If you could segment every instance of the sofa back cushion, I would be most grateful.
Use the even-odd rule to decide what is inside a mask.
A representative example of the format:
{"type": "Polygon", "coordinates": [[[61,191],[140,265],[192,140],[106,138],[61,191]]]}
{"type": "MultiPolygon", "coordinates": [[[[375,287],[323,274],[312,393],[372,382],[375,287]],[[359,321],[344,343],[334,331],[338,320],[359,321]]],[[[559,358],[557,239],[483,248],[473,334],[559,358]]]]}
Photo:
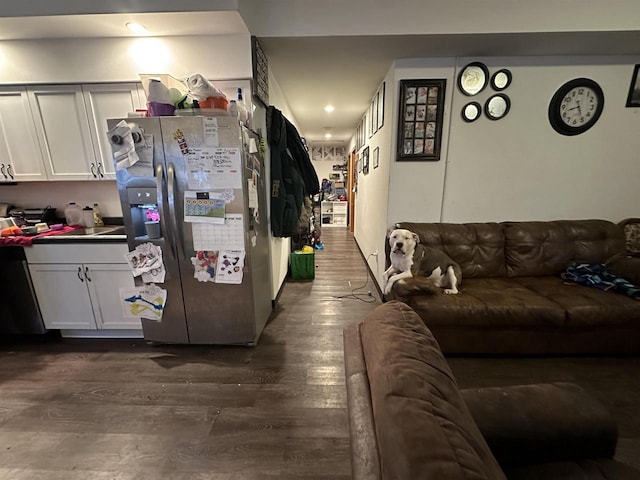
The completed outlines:
{"type": "Polygon", "coordinates": [[[360,328],[362,347],[369,381],[377,442],[383,479],[422,479],[499,480],[505,477],[470,414],[460,394],[453,376],[432,334],[414,311],[404,303],[392,301],[378,307],[365,318],[360,328]]]}
{"type": "Polygon", "coordinates": [[[626,245],[623,232],[616,224],[603,220],[558,220],[560,221],[502,222],[505,239],[505,252],[507,277],[559,275],[573,262],[584,263],[606,263],[626,254],[626,245]]]}
{"type": "MultiPolygon", "coordinates": [[[[463,278],[494,277],[505,277],[506,269],[504,254],[504,245],[505,241],[501,225],[497,223],[464,223],[460,224],[444,223],[424,223],[400,222],[397,227],[410,230],[418,235],[421,243],[429,247],[438,249],[443,251],[459,264],[462,270],[463,278]]],[[[387,241],[386,248],[388,260],[390,248],[387,241]]]]}

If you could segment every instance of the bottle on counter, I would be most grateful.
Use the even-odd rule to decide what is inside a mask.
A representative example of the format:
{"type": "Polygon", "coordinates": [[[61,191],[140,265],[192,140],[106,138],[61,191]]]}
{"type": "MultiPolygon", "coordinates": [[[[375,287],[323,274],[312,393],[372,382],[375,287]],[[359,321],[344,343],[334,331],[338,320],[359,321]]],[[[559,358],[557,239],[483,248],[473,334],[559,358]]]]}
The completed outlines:
{"type": "Polygon", "coordinates": [[[93,206],[94,223],[96,227],[100,227],[104,226],[104,222],[100,212],[99,207],[97,203],[94,203],[93,206]]]}
{"type": "Polygon", "coordinates": [[[83,216],[83,224],[87,233],[93,233],[95,225],[94,220],[94,212],[92,207],[87,206],[82,210],[83,216]]]}
{"type": "Polygon", "coordinates": [[[76,225],[83,226],[83,212],[81,208],[74,202],[70,202],[65,208],[64,212],[65,214],[65,220],[67,225],[76,225]]]}

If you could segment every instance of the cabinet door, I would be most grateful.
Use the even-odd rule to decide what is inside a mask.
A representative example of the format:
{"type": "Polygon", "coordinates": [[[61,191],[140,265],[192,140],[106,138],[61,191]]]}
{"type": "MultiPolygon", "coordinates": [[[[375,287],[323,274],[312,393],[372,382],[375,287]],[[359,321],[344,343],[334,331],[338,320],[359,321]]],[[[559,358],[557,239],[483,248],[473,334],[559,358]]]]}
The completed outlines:
{"type": "Polygon", "coordinates": [[[28,89],[29,100],[47,173],[50,180],[87,180],[98,179],[97,163],[92,145],[88,119],[80,86],[70,85],[32,88],[28,89]]]}
{"type": "Polygon", "coordinates": [[[32,114],[29,105],[26,87],[0,87],[0,182],[10,181],[46,180],[47,176],[44,167],[43,158],[39,146],[32,114]]]}
{"type": "Polygon", "coordinates": [[[89,121],[94,153],[97,163],[98,174],[101,179],[116,179],[111,147],[106,134],[107,130],[107,119],[126,117],[129,112],[133,112],[138,109],[143,107],[139,96],[138,85],[134,83],[120,84],[107,84],[83,85],[82,88],[89,121]]]}
{"type": "Polygon", "coordinates": [[[52,329],[95,329],[96,327],[91,301],[89,296],[83,269],[81,265],[67,264],[30,264],[29,268],[45,327],[52,329]]]}
{"type": "Polygon", "coordinates": [[[124,317],[119,294],[119,288],[131,288],[135,286],[131,270],[127,264],[87,264],[83,266],[87,281],[97,325],[101,329],[143,329],[140,320],[124,317]]]}

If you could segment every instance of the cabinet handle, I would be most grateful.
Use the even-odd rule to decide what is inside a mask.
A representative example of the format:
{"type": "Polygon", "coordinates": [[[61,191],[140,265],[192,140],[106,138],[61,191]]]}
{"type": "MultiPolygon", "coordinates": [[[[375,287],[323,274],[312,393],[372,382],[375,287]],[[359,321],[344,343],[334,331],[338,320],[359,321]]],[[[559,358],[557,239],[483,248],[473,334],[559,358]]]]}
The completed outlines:
{"type": "Polygon", "coordinates": [[[85,268],[84,275],[87,281],[90,282],[92,281],[90,277],[89,276],[89,268],[85,266],[85,268]]]}
{"type": "Polygon", "coordinates": [[[93,163],[91,163],[91,165],[90,170],[95,179],[97,176],[95,168],[95,164],[93,163]]]}
{"type": "Polygon", "coordinates": [[[1,165],[0,168],[0,173],[2,173],[2,174],[5,178],[6,180],[7,176],[5,172],[5,164],[0,164],[1,165]]]}
{"type": "Polygon", "coordinates": [[[84,283],[84,278],[82,276],[82,268],[80,267],[78,267],[78,270],[77,275],[80,281],[84,283]]]}
{"type": "Polygon", "coordinates": [[[98,163],[97,171],[100,178],[104,178],[104,175],[102,171],[102,164],[100,163],[98,163]]]}
{"type": "Polygon", "coordinates": [[[7,164],[7,170],[8,174],[12,180],[14,180],[14,176],[11,170],[12,165],[11,167],[10,163],[8,166],[7,164]]]}

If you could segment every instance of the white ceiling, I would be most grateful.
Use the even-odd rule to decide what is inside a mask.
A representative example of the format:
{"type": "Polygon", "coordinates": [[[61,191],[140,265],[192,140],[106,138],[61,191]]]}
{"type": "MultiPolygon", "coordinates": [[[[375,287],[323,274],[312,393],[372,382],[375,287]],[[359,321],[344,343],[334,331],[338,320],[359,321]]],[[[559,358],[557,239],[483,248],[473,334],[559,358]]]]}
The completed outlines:
{"type": "MultiPolygon", "coordinates": [[[[466,56],[575,55],[640,54],[640,31],[628,31],[549,33],[455,34],[420,35],[300,36],[267,35],[258,37],[274,75],[284,92],[302,135],[310,142],[323,141],[326,128],[330,128],[333,134],[332,143],[348,142],[375,92],[395,59],[440,56],[466,56]],[[331,115],[324,112],[324,106],[329,103],[337,108],[331,115]]],[[[237,11],[211,11],[207,12],[189,12],[9,17],[0,17],[0,40],[51,38],[116,37],[131,36],[122,26],[128,21],[137,21],[145,25],[154,36],[209,35],[250,33],[237,11]]]]}

